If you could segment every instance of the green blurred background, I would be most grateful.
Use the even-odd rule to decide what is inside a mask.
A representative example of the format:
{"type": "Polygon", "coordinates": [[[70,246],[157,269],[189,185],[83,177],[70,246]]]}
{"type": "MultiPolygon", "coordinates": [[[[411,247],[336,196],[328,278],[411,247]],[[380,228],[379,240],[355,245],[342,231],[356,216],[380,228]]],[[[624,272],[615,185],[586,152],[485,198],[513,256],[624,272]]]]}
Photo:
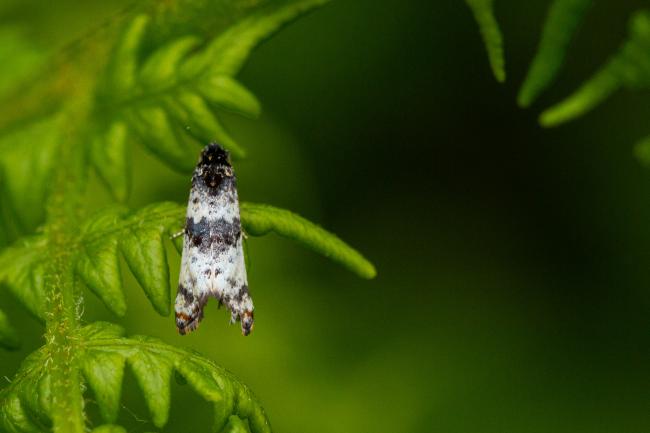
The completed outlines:
{"type": "MultiPolygon", "coordinates": [[[[650,172],[634,159],[631,144],[648,133],[648,93],[619,93],[589,115],[557,129],[543,130],[535,123],[538,112],[572,91],[623,42],[630,13],[649,3],[640,0],[596,2],[578,33],[558,83],[530,111],[517,109],[514,98],[536,47],[548,1],[497,0],[497,14],[505,35],[508,82],[501,87],[492,78],[479,34],[468,7],[461,0],[337,0],[293,24],[256,50],[239,77],[263,102],[264,114],[258,122],[227,117],[227,124],[251,156],[237,165],[241,199],[287,207],[327,227],[361,250],[379,269],[378,279],[364,282],[328,261],[275,236],[250,240],[250,285],[256,307],[256,327],[252,337],[242,338],[237,326],[227,326],[228,314],[210,302],[200,331],[184,337],[177,336],[173,319],[157,316],[127,271],[129,312],[122,322],[130,333],[152,334],[170,343],[199,350],[239,376],[260,397],[277,433],[363,432],[617,432],[650,432],[650,172]]],[[[18,27],[43,50],[52,52],[121,9],[127,1],[69,1],[1,0],[0,26],[18,27]]],[[[140,149],[135,149],[135,190],[129,205],[136,206],[160,200],[186,201],[190,178],[173,173],[140,149]]],[[[171,421],[164,432],[209,432],[211,409],[187,387],[179,384],[174,389],[171,421]]],[[[11,377],[25,355],[39,345],[41,328],[14,301],[1,299],[26,340],[21,351],[0,353],[0,375],[11,377]]],[[[127,374],[120,423],[137,432],[154,430],[133,378],[127,374]]],[[[85,320],[116,320],[88,291],[85,320]]],[[[110,200],[97,180],[91,180],[89,199],[98,206],[110,200]]],[[[179,259],[170,249],[175,286],[179,259]]],[[[98,412],[89,393],[90,412],[98,412]]]]}

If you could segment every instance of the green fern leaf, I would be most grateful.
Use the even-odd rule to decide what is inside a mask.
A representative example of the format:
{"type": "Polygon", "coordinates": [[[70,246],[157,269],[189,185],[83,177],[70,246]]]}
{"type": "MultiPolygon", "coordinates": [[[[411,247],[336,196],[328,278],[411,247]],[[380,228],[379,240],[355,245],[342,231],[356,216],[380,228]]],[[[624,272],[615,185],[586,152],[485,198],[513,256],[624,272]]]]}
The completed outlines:
{"type": "Polygon", "coordinates": [[[30,233],[43,222],[45,214],[44,207],[48,193],[52,172],[57,161],[57,151],[60,141],[60,134],[61,120],[60,116],[52,116],[32,123],[22,128],[9,132],[0,138],[0,169],[2,173],[1,197],[3,218],[6,224],[11,225],[10,229],[16,234],[23,234],[30,233]]]}
{"type": "Polygon", "coordinates": [[[116,200],[123,202],[127,199],[130,190],[131,178],[131,164],[130,157],[131,153],[127,151],[128,127],[124,121],[117,120],[105,128],[104,134],[97,134],[90,144],[90,158],[100,177],[106,184],[116,200]]]}
{"type": "Polygon", "coordinates": [[[260,115],[261,109],[260,104],[253,94],[235,80],[225,75],[216,75],[197,84],[200,91],[207,100],[221,108],[250,118],[256,118],[260,115]]]}
{"type": "Polygon", "coordinates": [[[259,236],[272,232],[294,240],[342,265],[362,278],[373,278],[377,275],[374,266],[359,253],[350,247],[337,237],[318,226],[291,212],[266,205],[243,203],[241,207],[241,212],[243,227],[250,235],[259,236]]]}
{"type": "Polygon", "coordinates": [[[9,386],[0,391],[0,431],[7,432],[44,433],[50,425],[49,414],[50,406],[48,402],[51,395],[48,391],[49,385],[48,375],[43,371],[47,358],[42,349],[28,356],[23,362],[15,377],[9,386]]]}
{"type": "Polygon", "coordinates": [[[550,8],[549,13],[543,28],[540,44],[518,96],[518,102],[521,107],[528,107],[553,81],[560,69],[564,60],[567,49],[571,39],[588,8],[592,4],[592,0],[554,0],[550,8]]]}
{"type": "MultiPolygon", "coordinates": [[[[0,197],[2,201],[0,244],[23,239],[0,252],[0,281],[36,316],[46,321],[45,346],[27,358],[12,382],[0,392],[0,430],[12,432],[84,432],[84,391],[94,394],[104,424],[93,431],[122,433],[125,429],[112,423],[117,419],[124,370],[128,364],[143,392],[155,426],[163,428],[169,416],[171,378],[175,373],[215,407],[213,431],[265,433],[271,431],[264,412],[249,390],[231,375],[203,357],[147,337],[125,337],[118,326],[100,323],[80,329],[80,299],[75,283],[84,282],[116,314],[124,314],[126,307],[119,260],[121,256],[156,310],[165,316],[170,313],[171,295],[164,237],[183,224],[184,207],[168,203],[155,204],[135,212],[113,206],[83,221],[82,199],[86,156],[117,200],[126,200],[130,188],[129,145],[138,142],[174,168],[191,171],[198,150],[208,141],[220,141],[236,157],[244,154],[218,118],[222,109],[253,117],[259,116],[260,104],[252,94],[232,77],[242,66],[251,49],[284,24],[323,0],[285,0],[232,5],[233,15],[219,16],[219,26],[196,37],[192,32],[202,27],[188,25],[186,11],[176,13],[193,2],[182,0],[135,9],[152,13],[129,19],[126,13],[101,31],[93,33],[77,49],[65,52],[64,62],[56,63],[50,74],[10,105],[21,108],[16,115],[3,116],[0,143],[0,197]],[[234,23],[224,31],[222,25],[235,19],[234,23]]],[[[296,216],[292,225],[282,225],[271,216],[258,214],[254,224],[296,239],[352,268],[354,258],[341,241],[296,216]]],[[[17,338],[4,313],[0,311],[0,345],[15,347],[17,338]]],[[[207,2],[196,2],[192,10],[207,9],[207,2]]]]}
{"type": "Polygon", "coordinates": [[[650,11],[642,11],[635,14],[630,21],[629,38],[617,54],[590,79],[586,82],[574,93],[562,102],[544,111],[540,117],[540,123],[546,127],[555,126],[580,116],[592,109],[622,86],[634,88],[650,88],[650,11]]]}
{"type": "Polygon", "coordinates": [[[494,15],[494,0],[466,0],[474,15],[480,29],[493,73],[498,82],[504,82],[506,78],[503,42],[502,34],[497,21],[494,15]]]}
{"type": "Polygon", "coordinates": [[[234,414],[241,418],[247,419],[254,432],[269,432],[270,428],[263,410],[250,391],[229,373],[200,355],[167,345],[154,338],[139,336],[128,338],[122,337],[123,331],[115,325],[100,322],[91,325],[81,330],[81,338],[84,342],[83,357],[107,354],[121,357],[132,366],[137,365],[133,372],[142,388],[149,407],[156,407],[154,423],[159,428],[163,427],[168,416],[169,400],[164,401],[149,393],[153,390],[159,390],[168,396],[171,383],[171,374],[165,374],[162,378],[151,374],[151,370],[165,364],[175,370],[205,399],[213,403],[215,408],[215,416],[214,431],[220,431],[227,422],[229,416],[234,414]],[[154,383],[149,382],[154,377],[154,383]]]}
{"type": "Polygon", "coordinates": [[[182,172],[188,172],[193,168],[199,148],[207,142],[216,141],[226,147],[235,158],[244,157],[245,151],[230,135],[219,119],[218,110],[228,110],[254,119],[260,112],[260,105],[254,95],[233,78],[240,69],[253,48],[290,20],[324,2],[323,0],[297,0],[270,4],[242,19],[210,41],[203,41],[195,35],[184,35],[167,42],[151,53],[146,53],[143,44],[148,28],[155,25],[146,15],[138,16],[127,25],[115,46],[103,80],[102,92],[97,95],[97,118],[102,119],[107,116],[113,120],[101,127],[97,137],[92,143],[92,162],[116,199],[123,201],[128,193],[128,176],[123,175],[128,166],[125,143],[131,140],[142,143],[153,154],[172,167],[182,172]]]}
{"type": "MultiPolygon", "coordinates": [[[[104,303],[109,309],[120,317],[127,311],[119,259],[121,253],[131,271],[158,313],[165,316],[170,313],[171,297],[169,268],[163,240],[184,225],[185,206],[165,202],[150,205],[134,212],[119,206],[110,207],[90,217],[81,226],[79,238],[70,248],[75,255],[76,273],[81,279],[104,303]]],[[[273,232],[296,241],[342,265],[362,278],[373,278],[376,274],[375,267],[360,254],[337,237],[318,226],[291,212],[266,205],[241,203],[241,216],[243,228],[252,236],[260,236],[273,232]]],[[[42,292],[43,263],[47,257],[47,238],[40,236],[26,240],[17,246],[6,249],[0,255],[0,281],[4,281],[17,298],[39,318],[44,316],[46,294],[42,292]]],[[[175,243],[179,253],[182,248],[182,238],[176,238],[175,243]]],[[[163,393],[157,392],[162,400],[167,398],[163,393]]],[[[163,373],[163,365],[156,370],[163,373]]]]}
{"type": "Polygon", "coordinates": [[[139,80],[147,91],[163,91],[176,83],[178,70],[181,63],[193,49],[200,45],[201,41],[198,37],[192,36],[181,37],[161,47],[146,59],[140,71],[140,75],[139,80]]]}
{"type": "Polygon", "coordinates": [[[249,429],[245,422],[235,415],[231,415],[228,420],[228,422],[221,431],[221,433],[249,433],[249,429]]]}
{"type": "Polygon", "coordinates": [[[41,320],[45,320],[45,313],[47,296],[44,289],[43,278],[43,263],[46,256],[46,240],[42,235],[29,238],[25,238],[14,246],[4,249],[0,254],[0,282],[7,286],[12,293],[33,315],[41,320]]]}
{"type": "Polygon", "coordinates": [[[148,206],[136,212],[129,213],[126,209],[119,207],[109,208],[92,217],[84,224],[78,244],[81,252],[77,265],[77,272],[81,278],[96,295],[116,314],[123,315],[126,310],[126,302],[124,296],[119,261],[118,251],[121,252],[131,271],[144,290],[155,309],[162,315],[169,315],[171,301],[168,264],[163,241],[170,228],[178,225],[179,206],[171,203],[160,203],[148,206]]]}
{"type": "Polygon", "coordinates": [[[148,24],[151,19],[146,15],[139,15],[132,20],[126,27],[115,46],[110,62],[107,69],[107,75],[105,85],[106,90],[110,93],[112,98],[126,98],[134,92],[137,82],[138,50],[148,24]]]}
{"type": "Polygon", "coordinates": [[[119,265],[118,248],[119,241],[117,237],[108,235],[103,237],[93,236],[97,233],[108,232],[117,223],[121,221],[126,211],[122,209],[109,209],[86,223],[82,228],[82,239],[92,238],[92,241],[80,242],[81,251],[76,262],[76,271],[89,288],[117,315],[123,315],[126,310],[126,303],[122,289],[122,279],[119,265]]]}
{"type": "MultiPolygon", "coordinates": [[[[122,252],[131,270],[158,312],[163,315],[169,314],[170,303],[169,273],[163,242],[164,237],[175,233],[183,226],[186,210],[184,206],[171,203],[158,203],[129,214],[122,208],[110,208],[89,219],[80,240],[84,253],[81,264],[89,263],[97,265],[93,272],[81,271],[80,275],[90,288],[103,300],[107,307],[119,315],[123,314],[126,308],[117,257],[118,249],[122,252]]],[[[296,241],[342,265],[363,278],[373,278],[376,274],[375,267],[361,255],[334,235],[314,224],[291,212],[265,205],[241,203],[241,218],[244,229],[252,236],[260,236],[272,232],[296,241]]],[[[182,251],[182,237],[173,240],[178,251],[182,251]]]]}
{"type": "Polygon", "coordinates": [[[82,358],[81,366],[83,374],[92,390],[100,410],[100,414],[105,422],[114,422],[118,416],[123,376],[124,372],[125,360],[121,355],[114,353],[99,351],[89,351],[87,355],[82,358]]]}
{"type": "MultiPolygon", "coordinates": [[[[329,0],[299,0],[295,1],[271,3],[265,8],[236,24],[214,40],[206,50],[204,54],[205,59],[198,59],[198,64],[208,61],[214,65],[214,74],[232,76],[238,73],[253,48],[263,40],[269,37],[285,24],[308,11],[327,2],[329,0]]],[[[188,70],[193,70],[197,65],[192,65],[188,70]]]]}
{"type": "Polygon", "coordinates": [[[165,425],[168,419],[171,396],[169,384],[171,383],[173,372],[173,364],[169,359],[153,355],[147,352],[143,352],[129,359],[129,364],[132,369],[140,387],[145,395],[146,403],[150,413],[154,425],[159,426],[165,425]]]}
{"type": "MultiPolygon", "coordinates": [[[[177,371],[198,394],[213,404],[215,411],[213,431],[242,432],[242,420],[246,420],[253,433],[270,433],[270,427],[263,409],[247,387],[239,382],[235,377],[209,360],[195,353],[171,346],[153,338],[138,336],[126,338],[121,327],[109,323],[99,322],[80,329],[76,338],[75,355],[90,386],[105,421],[113,423],[118,411],[121,386],[126,364],[130,366],[143,392],[156,427],[161,428],[166,424],[169,412],[171,378],[173,370],[177,371]],[[163,365],[162,373],[156,370],[163,365]],[[166,396],[162,400],[158,393],[166,396]]],[[[50,394],[46,390],[50,380],[48,372],[48,352],[43,348],[26,359],[13,382],[0,392],[0,423],[4,431],[43,432],[48,425],[49,401],[50,394]]],[[[119,431],[120,426],[103,425],[100,431],[119,431]]]]}

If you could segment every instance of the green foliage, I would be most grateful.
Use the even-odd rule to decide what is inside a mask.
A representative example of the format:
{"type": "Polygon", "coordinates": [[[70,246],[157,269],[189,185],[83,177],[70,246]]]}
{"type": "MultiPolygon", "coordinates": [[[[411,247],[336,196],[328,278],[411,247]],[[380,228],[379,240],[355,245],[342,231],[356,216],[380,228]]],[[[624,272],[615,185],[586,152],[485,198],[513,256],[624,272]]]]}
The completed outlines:
{"type": "Polygon", "coordinates": [[[521,107],[528,107],[546,87],[551,84],[562,66],[568,46],[575,31],[593,0],[554,0],[550,8],[542,33],[538,50],[533,60],[525,80],[518,95],[518,102],[521,107]]]}
{"type": "Polygon", "coordinates": [[[27,125],[23,128],[14,130],[0,137],[0,170],[2,180],[0,192],[0,196],[3,205],[1,211],[4,225],[13,237],[32,232],[43,221],[45,214],[44,206],[49,190],[49,184],[52,178],[54,166],[56,162],[56,154],[61,138],[60,132],[62,120],[60,116],[50,116],[36,121],[27,125]]]}
{"type": "MultiPolygon", "coordinates": [[[[80,224],[79,235],[67,245],[73,257],[76,272],[80,280],[103,301],[107,308],[120,317],[125,314],[127,306],[119,261],[120,254],[157,312],[165,317],[170,314],[171,294],[165,240],[184,226],[185,206],[168,202],[151,204],[133,213],[122,206],[111,206],[92,215],[80,224]]],[[[360,254],[337,237],[318,226],[291,212],[266,205],[241,203],[241,222],[247,233],[253,236],[260,236],[273,232],[296,241],[342,265],[363,278],[373,278],[376,274],[375,267],[360,254]]],[[[50,254],[52,240],[45,235],[24,239],[22,243],[6,249],[0,253],[0,281],[4,282],[14,294],[36,317],[44,319],[46,294],[42,291],[43,263],[50,254]]],[[[6,345],[10,345],[12,333],[7,322],[7,338],[6,345]]],[[[182,237],[174,240],[179,253],[182,247],[182,237]]]]}
{"type": "Polygon", "coordinates": [[[168,315],[170,311],[170,296],[169,273],[164,243],[164,238],[171,227],[178,227],[178,206],[171,203],[162,203],[148,206],[136,212],[128,212],[124,207],[111,207],[90,218],[82,227],[80,239],[77,244],[80,254],[76,262],[76,271],[89,288],[117,315],[123,315],[126,310],[126,302],[123,291],[118,252],[121,253],[136,279],[143,288],[153,307],[162,315],[168,315]]]}
{"type": "MultiPolygon", "coordinates": [[[[155,203],[135,211],[114,203],[95,213],[85,208],[84,195],[88,171],[93,167],[118,202],[127,198],[131,186],[131,144],[142,143],[153,155],[177,170],[190,172],[201,147],[210,141],[219,141],[237,158],[245,153],[220,123],[219,116],[223,109],[253,118],[260,113],[260,103],[235,77],[254,47],[285,24],[324,0],[289,0],[237,2],[230,0],[173,0],[138,6],[56,58],[35,82],[26,81],[23,91],[0,104],[0,246],[11,245],[0,250],[0,283],[45,326],[45,345],[28,357],[11,383],[0,392],[0,431],[80,433],[88,429],[82,393],[92,392],[104,424],[91,431],[102,433],[125,432],[114,423],[118,416],[125,367],[130,367],[143,393],[154,425],[162,429],[169,416],[171,376],[175,373],[215,407],[213,431],[235,433],[271,431],[265,414],[251,392],[228,372],[199,355],[144,336],[126,337],[117,325],[98,323],[80,326],[83,300],[79,287],[86,286],[116,315],[123,315],[127,307],[120,263],[122,258],[158,313],[170,315],[171,291],[166,239],[184,225],[185,206],[173,203],[155,203]],[[213,14],[216,3],[223,14],[213,14]]],[[[292,213],[267,206],[242,203],[241,215],[243,228],[258,237],[271,231],[292,239],[336,261],[364,278],[374,278],[375,267],[334,235],[292,213]]],[[[0,346],[16,348],[19,341],[5,313],[0,310],[0,346]]]]}
{"type": "Polygon", "coordinates": [[[471,9],[478,24],[488,55],[491,68],[496,79],[500,82],[504,82],[506,77],[502,34],[494,14],[494,0],[465,0],[471,9]]]}
{"type": "Polygon", "coordinates": [[[255,118],[260,114],[260,104],[250,92],[233,78],[255,45],[302,12],[323,1],[312,0],[295,2],[252,15],[211,40],[205,41],[194,35],[181,36],[168,42],[144,56],[140,53],[150,18],[146,15],[137,16],[126,27],[114,48],[97,100],[96,114],[101,121],[91,147],[92,160],[98,172],[118,200],[125,200],[129,190],[129,167],[127,143],[131,141],[144,143],[145,147],[172,167],[181,171],[191,170],[195,162],[197,150],[208,142],[217,141],[229,150],[234,157],[244,157],[245,151],[227,132],[217,116],[220,109],[255,118]]]}
{"type": "MultiPolygon", "coordinates": [[[[647,89],[650,85],[650,10],[642,10],[635,13],[630,20],[628,39],[615,55],[576,91],[563,101],[543,111],[539,119],[541,125],[547,127],[556,126],[583,115],[592,109],[621,87],[636,89],[647,89]]],[[[565,58],[570,40],[591,4],[592,0],[554,0],[551,5],[548,16],[543,28],[541,40],[536,54],[518,96],[519,106],[527,107],[553,82],[559,71],[565,58]]],[[[491,58],[500,39],[496,22],[492,24],[492,0],[466,0],[475,12],[486,41],[487,50],[491,58]],[[485,29],[486,25],[496,34],[488,38],[485,29]],[[478,17],[479,13],[483,15],[483,23],[478,17]]],[[[642,142],[635,150],[643,161],[645,153],[645,146],[642,142]]]]}
{"type": "Polygon", "coordinates": [[[650,86],[650,11],[643,11],[635,14],[630,21],[628,40],[614,57],[567,99],[543,112],[539,121],[545,126],[555,126],[580,116],[589,111],[622,86],[633,88],[646,88],[650,86]]]}
{"type": "MultiPolygon", "coordinates": [[[[238,381],[234,376],[204,357],[182,349],[168,345],[154,338],[143,336],[125,337],[123,329],[111,323],[98,322],[77,330],[74,339],[75,360],[80,364],[82,373],[88,384],[88,392],[92,392],[104,422],[113,423],[117,418],[125,367],[128,365],[144,395],[154,425],[158,428],[164,427],[168,420],[171,400],[171,384],[174,372],[182,376],[193,389],[214,407],[213,432],[228,431],[246,432],[261,433],[270,433],[270,426],[263,409],[247,387],[238,381]]],[[[45,347],[27,357],[12,383],[0,393],[0,426],[7,431],[39,432],[51,424],[49,397],[52,379],[46,366],[53,360],[45,347]]],[[[104,425],[95,430],[102,432],[122,431],[120,426],[104,425]]]]}
{"type": "Polygon", "coordinates": [[[24,238],[10,247],[4,249],[0,254],[0,282],[4,283],[18,300],[38,319],[45,321],[47,296],[43,283],[43,275],[44,271],[43,260],[46,255],[46,242],[44,236],[35,236],[24,238]]]}
{"type": "Polygon", "coordinates": [[[374,266],[360,254],[343,242],[339,238],[299,216],[291,212],[266,205],[247,203],[243,203],[241,209],[243,226],[248,233],[254,236],[258,236],[273,232],[285,237],[295,240],[307,247],[339,263],[363,278],[373,278],[377,275],[374,266]]]}

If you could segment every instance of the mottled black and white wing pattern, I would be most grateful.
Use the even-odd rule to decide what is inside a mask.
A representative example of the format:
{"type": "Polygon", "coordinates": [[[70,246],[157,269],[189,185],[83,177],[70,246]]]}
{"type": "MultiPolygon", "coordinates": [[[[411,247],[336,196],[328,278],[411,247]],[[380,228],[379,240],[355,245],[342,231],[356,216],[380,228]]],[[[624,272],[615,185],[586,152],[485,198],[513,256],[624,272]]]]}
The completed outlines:
{"type": "Polygon", "coordinates": [[[195,330],[203,317],[203,309],[209,297],[215,298],[231,311],[231,324],[241,320],[242,333],[247,336],[253,328],[253,303],[249,294],[243,249],[239,206],[235,175],[225,150],[217,144],[210,144],[204,148],[192,178],[192,184],[187,211],[178,292],[175,303],[176,322],[180,335],[195,330]]]}

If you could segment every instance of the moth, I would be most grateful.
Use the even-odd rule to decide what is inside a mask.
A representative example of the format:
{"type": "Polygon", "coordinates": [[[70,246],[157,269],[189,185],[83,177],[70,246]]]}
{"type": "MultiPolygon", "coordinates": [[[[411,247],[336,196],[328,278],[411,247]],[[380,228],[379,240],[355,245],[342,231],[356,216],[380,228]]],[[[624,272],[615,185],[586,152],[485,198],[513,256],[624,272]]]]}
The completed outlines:
{"type": "Polygon", "coordinates": [[[249,293],[243,248],[239,206],[235,174],[226,152],[219,144],[211,143],[203,149],[197,165],[193,173],[186,218],[178,291],[175,303],[176,325],[181,336],[196,329],[203,317],[203,309],[210,297],[215,298],[231,312],[230,324],[240,321],[243,335],[248,335],[253,329],[253,303],[249,293]]]}

